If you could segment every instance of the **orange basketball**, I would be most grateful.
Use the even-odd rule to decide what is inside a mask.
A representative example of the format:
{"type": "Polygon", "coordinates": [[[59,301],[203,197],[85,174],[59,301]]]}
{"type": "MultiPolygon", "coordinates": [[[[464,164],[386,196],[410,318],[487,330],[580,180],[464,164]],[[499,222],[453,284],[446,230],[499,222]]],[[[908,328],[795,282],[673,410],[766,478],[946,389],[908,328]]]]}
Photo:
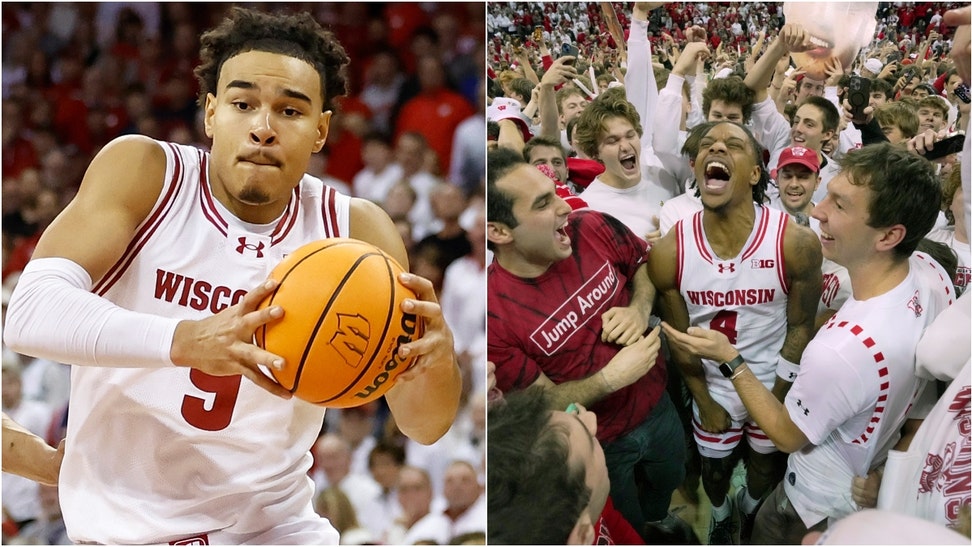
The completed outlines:
{"type": "Polygon", "coordinates": [[[285,312],[283,317],[259,328],[256,333],[256,344],[284,358],[287,362],[282,370],[269,369],[276,381],[302,400],[328,407],[353,407],[369,402],[383,395],[394,383],[397,376],[411,365],[415,358],[403,359],[396,353],[400,346],[421,337],[423,330],[421,318],[401,311],[401,301],[417,296],[396,279],[404,270],[396,260],[375,246],[353,239],[334,238],[317,241],[300,247],[274,268],[270,276],[279,282],[278,288],[260,304],[260,308],[278,304],[285,312]]]}

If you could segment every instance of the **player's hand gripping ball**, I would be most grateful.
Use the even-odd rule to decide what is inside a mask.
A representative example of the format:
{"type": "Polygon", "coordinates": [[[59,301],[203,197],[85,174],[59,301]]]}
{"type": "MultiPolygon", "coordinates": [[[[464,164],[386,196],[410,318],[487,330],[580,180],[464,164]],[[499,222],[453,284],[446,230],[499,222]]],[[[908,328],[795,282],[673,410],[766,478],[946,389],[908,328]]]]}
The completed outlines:
{"type": "Polygon", "coordinates": [[[260,309],[273,305],[281,306],[286,311],[282,318],[260,327],[255,333],[256,343],[261,347],[284,358],[287,362],[281,370],[268,368],[276,381],[303,400],[323,406],[340,408],[357,406],[379,398],[392,387],[398,375],[410,367],[415,359],[398,357],[398,347],[421,337],[424,329],[421,317],[401,311],[401,302],[407,298],[415,299],[416,295],[397,280],[404,270],[396,260],[375,246],[354,239],[332,238],[307,244],[297,249],[274,268],[270,276],[279,282],[278,288],[259,305],[260,309]]]}

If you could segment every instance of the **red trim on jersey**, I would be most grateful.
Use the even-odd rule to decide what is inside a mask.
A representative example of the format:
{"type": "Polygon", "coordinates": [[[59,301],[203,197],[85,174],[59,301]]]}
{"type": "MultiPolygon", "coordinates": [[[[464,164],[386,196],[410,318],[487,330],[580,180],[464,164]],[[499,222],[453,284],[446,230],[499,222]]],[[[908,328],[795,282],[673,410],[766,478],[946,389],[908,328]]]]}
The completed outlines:
{"type": "MultiPolygon", "coordinates": [[[[889,396],[890,383],[887,380],[880,383],[879,396],[868,425],[864,432],[857,438],[852,441],[853,444],[862,444],[867,442],[877,425],[884,416],[885,404],[889,396]]],[[[850,325],[848,329],[854,336],[858,338],[867,349],[872,351],[876,344],[872,337],[864,335],[864,330],[860,325],[850,325]]],[[[877,374],[880,379],[886,379],[889,374],[889,370],[886,365],[880,365],[885,359],[882,352],[878,351],[874,351],[872,355],[876,364],[878,365],[877,374]]],[[[849,326],[847,321],[842,322],[830,325],[828,328],[835,326],[838,328],[845,328],[849,326]]]]}
{"type": "Polygon", "coordinates": [[[160,143],[172,149],[174,160],[173,174],[168,190],[158,205],[142,223],[141,227],[135,233],[124,253],[112,267],[93,288],[93,293],[103,296],[122,276],[140,251],[158,228],[162,220],[170,210],[183,184],[183,163],[176,147],[170,143],[160,143]]]}
{"type": "Polygon", "coordinates": [[[731,444],[740,440],[743,435],[743,431],[742,427],[728,429],[722,433],[723,437],[713,436],[704,431],[697,419],[693,415],[693,428],[695,436],[700,440],[711,443],[722,444],[731,444]]]}
{"type": "Polygon", "coordinates": [[[675,227],[676,241],[676,270],[675,289],[681,291],[682,274],[684,267],[685,254],[683,246],[685,245],[682,231],[683,225],[683,220],[678,220],[675,227]]]}
{"type": "Polygon", "coordinates": [[[336,190],[324,184],[324,193],[322,197],[322,209],[325,232],[325,237],[341,237],[337,215],[336,200],[336,190]]]}
{"type": "Polygon", "coordinates": [[[786,273],[784,247],[785,233],[789,220],[788,215],[780,215],[779,229],[777,233],[776,252],[777,274],[784,294],[789,294],[789,288],[788,279],[786,273]]]}
{"type": "Polygon", "coordinates": [[[772,440],[765,433],[764,431],[752,422],[746,422],[744,425],[744,429],[748,437],[754,438],[762,440],[772,440]]]}
{"type": "Polygon", "coordinates": [[[759,213],[759,218],[756,225],[755,234],[748,247],[744,248],[739,262],[742,263],[757,251],[765,238],[769,223],[769,212],[760,207],[756,209],[759,213]]]}
{"type": "Polygon", "coordinates": [[[943,284],[945,294],[948,298],[947,301],[949,306],[953,303],[951,281],[946,279],[934,265],[926,259],[924,253],[915,253],[914,256],[925,263],[931,269],[935,270],[943,284]]]}
{"type": "Polygon", "coordinates": [[[207,165],[208,156],[200,151],[200,172],[199,183],[200,203],[203,214],[206,219],[210,221],[224,237],[228,235],[228,223],[219,213],[212,195],[209,181],[207,165]]]}
{"type": "Polygon", "coordinates": [[[271,246],[276,245],[286,238],[294,226],[299,215],[300,202],[299,197],[299,185],[293,189],[293,195],[287,207],[283,216],[271,234],[271,246]]]}
{"type": "Polygon", "coordinates": [[[695,242],[702,258],[710,264],[714,263],[711,254],[706,247],[705,242],[706,241],[702,221],[703,211],[698,211],[692,218],[692,225],[695,242]]]}

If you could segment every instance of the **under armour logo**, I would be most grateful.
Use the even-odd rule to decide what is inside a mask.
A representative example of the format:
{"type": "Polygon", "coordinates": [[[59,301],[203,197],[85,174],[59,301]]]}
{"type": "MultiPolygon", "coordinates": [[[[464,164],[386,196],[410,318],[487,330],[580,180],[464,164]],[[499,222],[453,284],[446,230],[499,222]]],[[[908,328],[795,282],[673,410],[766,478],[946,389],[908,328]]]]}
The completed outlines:
{"type": "Polygon", "coordinates": [[[263,249],[265,248],[265,244],[262,240],[257,244],[247,243],[245,235],[238,238],[239,245],[236,247],[236,251],[243,256],[245,250],[254,251],[257,258],[263,258],[264,256],[263,249]]]}
{"type": "Polygon", "coordinates": [[[797,406],[802,409],[805,416],[809,415],[810,412],[808,408],[804,407],[802,403],[802,400],[798,399],[797,402],[797,406]]]}
{"type": "Polygon", "coordinates": [[[915,293],[911,299],[908,304],[908,308],[914,312],[916,318],[921,317],[923,312],[923,308],[919,302],[919,298],[918,291],[915,291],[915,293]]]}
{"type": "Polygon", "coordinates": [[[202,535],[183,539],[170,542],[169,545],[179,545],[183,546],[202,545],[210,545],[207,533],[202,535]]]}
{"type": "Polygon", "coordinates": [[[734,263],[719,263],[718,266],[718,273],[724,273],[727,271],[731,273],[735,271],[735,267],[734,263]]]}

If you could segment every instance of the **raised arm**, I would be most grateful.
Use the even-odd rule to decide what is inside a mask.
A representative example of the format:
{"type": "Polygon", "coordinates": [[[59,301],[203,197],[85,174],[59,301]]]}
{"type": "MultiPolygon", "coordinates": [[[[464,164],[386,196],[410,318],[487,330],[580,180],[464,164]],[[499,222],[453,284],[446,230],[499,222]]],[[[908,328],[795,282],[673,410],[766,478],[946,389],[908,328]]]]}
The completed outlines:
{"type": "Polygon", "coordinates": [[[813,47],[808,34],[803,27],[795,24],[786,24],[781,30],[777,38],[772,41],[761,58],[757,60],[751,71],[746,75],[745,84],[756,93],[755,102],[759,103],[767,98],[767,89],[774,75],[777,63],[784,57],[793,52],[805,51],[813,47]]]}
{"type": "MultiPolygon", "coordinates": [[[[416,362],[405,372],[400,375],[395,384],[386,394],[386,400],[400,430],[407,436],[423,444],[431,444],[440,438],[451,427],[458,410],[461,387],[461,378],[454,350],[454,342],[451,330],[445,322],[431,282],[413,274],[403,274],[399,281],[416,292],[418,299],[403,301],[402,310],[421,316],[424,320],[425,330],[422,337],[401,347],[399,352],[403,357],[418,356],[416,362]]],[[[408,269],[407,253],[398,231],[386,213],[377,205],[367,200],[354,198],[351,205],[350,224],[350,237],[370,243],[386,251],[408,269]]]]}
{"type": "MultiPolygon", "coordinates": [[[[644,125],[654,121],[654,114],[658,99],[658,91],[651,60],[651,47],[647,39],[648,19],[649,12],[660,4],[654,3],[636,2],[633,9],[632,18],[627,45],[628,67],[624,81],[626,97],[635,107],[644,125]]],[[[651,135],[650,127],[644,127],[645,135],[651,135]]]]}
{"type": "Polygon", "coordinates": [[[560,139],[559,113],[556,101],[556,86],[563,84],[578,77],[574,64],[576,60],[573,56],[562,56],[555,60],[540,80],[539,93],[541,128],[541,135],[557,139],[560,139]]]}

